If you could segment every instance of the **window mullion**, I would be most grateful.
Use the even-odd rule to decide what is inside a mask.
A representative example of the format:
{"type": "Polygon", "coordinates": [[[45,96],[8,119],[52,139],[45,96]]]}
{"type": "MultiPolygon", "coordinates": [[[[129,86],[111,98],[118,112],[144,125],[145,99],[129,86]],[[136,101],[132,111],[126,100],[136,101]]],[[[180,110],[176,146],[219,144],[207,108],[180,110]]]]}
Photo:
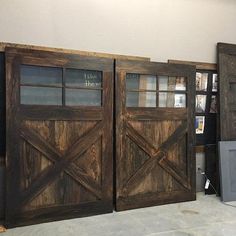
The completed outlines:
{"type": "Polygon", "coordinates": [[[65,84],[66,72],[66,68],[63,68],[62,79],[62,106],[65,106],[65,84]]]}

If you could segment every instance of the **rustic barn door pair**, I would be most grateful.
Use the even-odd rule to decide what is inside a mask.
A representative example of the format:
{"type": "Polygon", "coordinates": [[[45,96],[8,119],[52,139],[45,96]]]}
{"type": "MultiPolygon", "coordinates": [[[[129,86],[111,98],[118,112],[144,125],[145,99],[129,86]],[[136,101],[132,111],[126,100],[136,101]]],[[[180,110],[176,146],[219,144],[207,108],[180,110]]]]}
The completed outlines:
{"type": "Polygon", "coordinates": [[[113,59],[108,59],[22,49],[8,48],[6,52],[7,122],[7,191],[6,222],[8,226],[15,226],[109,212],[113,211],[113,178],[115,178],[115,205],[117,210],[128,209],[158,204],[191,200],[195,199],[194,125],[193,115],[194,107],[194,69],[189,66],[173,65],[145,62],[116,61],[116,82],[115,101],[113,101],[113,85],[114,63],[113,59]],[[113,103],[117,109],[113,116],[113,103]],[[115,129],[113,134],[114,119],[116,120],[115,129]],[[115,167],[113,172],[113,150],[115,167]],[[113,136],[117,137],[113,146],[113,136]]]}

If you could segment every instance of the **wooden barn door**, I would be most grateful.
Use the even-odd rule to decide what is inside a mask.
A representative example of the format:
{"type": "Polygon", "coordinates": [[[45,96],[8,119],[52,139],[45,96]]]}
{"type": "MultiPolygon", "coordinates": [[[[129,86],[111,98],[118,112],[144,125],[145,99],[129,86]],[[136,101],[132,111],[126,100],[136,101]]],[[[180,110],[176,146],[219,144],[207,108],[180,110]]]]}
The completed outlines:
{"type": "Polygon", "coordinates": [[[107,59],[66,54],[21,49],[7,48],[6,53],[7,93],[7,191],[6,220],[8,227],[36,223],[109,212],[113,210],[112,199],[113,190],[112,185],[112,141],[113,59],[107,59]]]}
{"type": "Polygon", "coordinates": [[[195,96],[195,70],[192,66],[164,64],[160,63],[144,62],[117,61],[116,66],[116,182],[116,209],[121,210],[191,200],[195,200],[195,163],[194,140],[195,133],[194,122],[195,96]]]}
{"type": "Polygon", "coordinates": [[[221,141],[231,141],[236,140],[236,45],[231,44],[219,43],[218,46],[218,64],[219,80],[220,102],[220,137],[221,141]]]}

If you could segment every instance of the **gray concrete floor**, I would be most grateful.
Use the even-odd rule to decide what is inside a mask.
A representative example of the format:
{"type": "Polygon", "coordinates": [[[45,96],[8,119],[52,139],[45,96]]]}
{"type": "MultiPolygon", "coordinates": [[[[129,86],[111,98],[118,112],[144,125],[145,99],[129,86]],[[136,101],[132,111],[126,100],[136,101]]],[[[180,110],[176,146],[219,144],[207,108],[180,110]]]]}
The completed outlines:
{"type": "MultiPolygon", "coordinates": [[[[197,196],[197,201],[146,208],[121,212],[84,218],[75,219],[37,225],[18,228],[9,230],[5,233],[1,234],[1,236],[70,236],[74,235],[83,236],[146,236],[193,236],[197,235],[206,236],[236,236],[236,208],[224,205],[215,195],[210,196],[199,193],[197,196]]],[[[236,205],[236,201],[230,204],[236,205]]]]}

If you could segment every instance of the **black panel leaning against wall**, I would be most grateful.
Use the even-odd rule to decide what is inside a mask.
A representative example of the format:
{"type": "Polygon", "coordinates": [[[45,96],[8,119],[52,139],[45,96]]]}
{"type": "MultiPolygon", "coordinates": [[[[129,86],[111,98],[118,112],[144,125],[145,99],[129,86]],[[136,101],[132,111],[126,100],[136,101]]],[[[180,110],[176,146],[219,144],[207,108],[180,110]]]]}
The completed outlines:
{"type": "Polygon", "coordinates": [[[3,217],[4,219],[4,208],[5,184],[5,136],[5,78],[5,56],[3,52],[0,52],[0,222],[3,217]]]}
{"type": "Polygon", "coordinates": [[[236,140],[236,95],[235,97],[236,91],[236,45],[223,43],[218,43],[218,68],[220,80],[220,141],[231,141],[236,140]]]}
{"type": "Polygon", "coordinates": [[[3,52],[0,52],[0,115],[1,113],[0,118],[0,161],[1,163],[4,159],[5,153],[5,78],[5,57],[3,52]]]}

